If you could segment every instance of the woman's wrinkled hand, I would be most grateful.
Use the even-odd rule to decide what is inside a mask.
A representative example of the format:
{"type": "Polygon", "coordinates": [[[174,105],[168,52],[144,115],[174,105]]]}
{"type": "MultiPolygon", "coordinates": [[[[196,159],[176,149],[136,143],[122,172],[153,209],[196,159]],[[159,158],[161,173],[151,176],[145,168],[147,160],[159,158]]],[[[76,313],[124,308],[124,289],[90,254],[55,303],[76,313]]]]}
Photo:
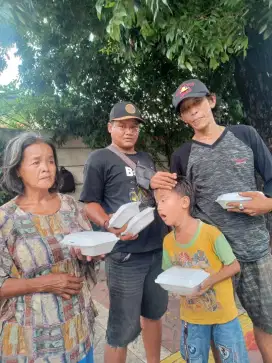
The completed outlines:
{"type": "Polygon", "coordinates": [[[71,296],[79,294],[81,290],[83,285],[84,277],[76,277],[72,275],[65,273],[52,273],[45,276],[40,276],[41,282],[41,292],[51,293],[60,296],[66,300],[71,299],[71,296]]]}

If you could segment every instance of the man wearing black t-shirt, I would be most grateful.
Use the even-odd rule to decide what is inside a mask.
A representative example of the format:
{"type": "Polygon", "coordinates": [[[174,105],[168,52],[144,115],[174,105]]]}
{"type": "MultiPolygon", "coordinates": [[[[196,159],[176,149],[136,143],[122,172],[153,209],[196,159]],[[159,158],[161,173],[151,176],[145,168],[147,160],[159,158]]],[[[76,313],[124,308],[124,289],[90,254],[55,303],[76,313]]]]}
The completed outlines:
{"type": "MultiPolygon", "coordinates": [[[[141,331],[140,317],[142,317],[143,337],[148,363],[160,363],[161,329],[161,319],[167,308],[168,297],[166,292],[154,281],[161,272],[162,250],[162,241],[167,231],[165,226],[155,211],[155,221],[136,236],[121,236],[122,229],[108,228],[110,216],[123,204],[134,201],[140,201],[145,205],[154,206],[153,194],[148,190],[149,184],[145,189],[138,186],[134,171],[119,155],[106,148],[97,150],[91,153],[85,165],[83,190],[80,199],[85,203],[87,215],[91,221],[105,229],[121,237],[110,255],[106,259],[106,270],[110,301],[109,318],[106,336],[107,342],[105,353],[105,363],[122,363],[126,362],[127,345],[135,339],[141,331]]],[[[172,186],[174,181],[166,174],[155,173],[154,163],[148,153],[135,151],[135,145],[138,138],[140,124],[144,122],[138,109],[131,103],[122,102],[115,105],[110,114],[108,129],[112,139],[112,145],[132,160],[135,164],[139,163],[146,168],[151,176],[155,174],[151,183],[155,188],[162,184],[172,186]]]]}
{"type": "Polygon", "coordinates": [[[192,79],[182,83],[173,96],[173,104],[181,119],[189,126],[193,128],[194,135],[192,140],[184,144],[171,156],[171,171],[185,176],[195,185],[196,199],[195,216],[200,219],[219,228],[227,238],[241,266],[241,273],[237,283],[237,292],[242,304],[252,320],[257,343],[265,363],[272,363],[272,259],[269,241],[269,234],[266,228],[263,213],[267,212],[271,203],[266,197],[272,197],[272,158],[270,152],[259,135],[254,128],[244,125],[239,125],[224,127],[217,124],[214,119],[212,111],[216,103],[215,95],[211,94],[203,83],[196,79],[192,79]],[[253,201],[238,203],[230,203],[229,208],[234,207],[234,209],[225,210],[215,201],[220,195],[232,192],[242,192],[241,195],[252,196],[253,201]],[[260,174],[264,182],[264,195],[255,192],[257,189],[255,177],[255,171],[260,174]]]}

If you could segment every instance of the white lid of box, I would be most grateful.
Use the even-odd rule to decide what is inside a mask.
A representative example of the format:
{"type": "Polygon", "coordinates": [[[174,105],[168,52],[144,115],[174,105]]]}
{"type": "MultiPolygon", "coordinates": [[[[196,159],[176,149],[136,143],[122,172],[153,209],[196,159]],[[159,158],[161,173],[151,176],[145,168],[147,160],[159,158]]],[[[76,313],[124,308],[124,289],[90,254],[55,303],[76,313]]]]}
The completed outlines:
{"type": "Polygon", "coordinates": [[[131,219],[128,223],[127,228],[123,233],[123,235],[132,233],[130,234],[136,235],[139,233],[154,221],[154,209],[156,208],[148,207],[147,207],[138,214],[131,219]]]}
{"type": "Polygon", "coordinates": [[[63,238],[62,243],[66,245],[78,247],[92,247],[111,242],[117,242],[118,238],[112,233],[107,232],[91,231],[85,231],[81,232],[77,232],[67,235],[63,238]]]}
{"type": "Polygon", "coordinates": [[[205,271],[201,269],[185,268],[178,266],[173,266],[162,273],[158,276],[155,282],[159,284],[164,284],[179,287],[194,288],[202,283],[210,274],[205,271]]]}
{"type": "Polygon", "coordinates": [[[109,222],[109,227],[117,228],[121,228],[122,227],[132,218],[140,212],[139,205],[140,207],[140,202],[131,202],[123,205],[117,210],[111,218],[109,222]]]}
{"type": "Polygon", "coordinates": [[[232,193],[228,193],[220,195],[216,200],[217,202],[221,201],[228,202],[234,202],[247,201],[252,199],[253,198],[240,196],[238,192],[234,192],[232,193]]]}

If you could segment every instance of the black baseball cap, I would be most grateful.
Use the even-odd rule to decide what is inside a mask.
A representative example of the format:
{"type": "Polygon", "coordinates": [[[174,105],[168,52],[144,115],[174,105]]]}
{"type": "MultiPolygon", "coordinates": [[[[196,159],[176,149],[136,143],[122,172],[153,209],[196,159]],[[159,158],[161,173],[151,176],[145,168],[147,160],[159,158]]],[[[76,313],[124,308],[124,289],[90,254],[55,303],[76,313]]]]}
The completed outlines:
{"type": "Polygon", "coordinates": [[[198,97],[204,97],[210,94],[210,93],[206,85],[197,79],[192,79],[190,80],[184,81],[178,88],[174,94],[172,100],[173,105],[177,113],[179,110],[180,105],[183,100],[187,98],[198,97]]]}
{"type": "Polygon", "coordinates": [[[116,104],[115,104],[112,109],[110,113],[110,121],[119,121],[129,119],[135,119],[142,123],[144,123],[144,121],[138,108],[133,104],[129,102],[120,102],[116,104]]]}

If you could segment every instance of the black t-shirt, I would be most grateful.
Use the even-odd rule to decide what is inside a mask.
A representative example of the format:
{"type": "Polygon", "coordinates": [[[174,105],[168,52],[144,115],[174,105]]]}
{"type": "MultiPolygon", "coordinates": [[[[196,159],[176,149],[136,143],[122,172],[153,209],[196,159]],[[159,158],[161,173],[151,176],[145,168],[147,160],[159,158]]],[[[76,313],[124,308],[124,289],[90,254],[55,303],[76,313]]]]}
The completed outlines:
{"type": "MultiPolygon", "coordinates": [[[[146,201],[154,205],[154,199],[150,198],[150,194],[143,189],[139,188],[137,184],[134,171],[122,160],[115,154],[107,149],[100,149],[91,153],[86,163],[84,171],[84,180],[83,189],[80,198],[81,202],[89,203],[93,202],[98,203],[103,207],[107,214],[115,213],[119,207],[128,202],[139,201],[146,205],[146,201]]],[[[167,232],[167,229],[155,210],[155,218],[154,222],[141,232],[136,240],[132,241],[119,241],[114,248],[114,252],[118,251],[132,253],[138,253],[162,249],[163,238],[167,232]]],[[[132,155],[127,155],[132,161],[155,170],[154,162],[148,154],[144,152],[138,152],[132,155]]]]}

